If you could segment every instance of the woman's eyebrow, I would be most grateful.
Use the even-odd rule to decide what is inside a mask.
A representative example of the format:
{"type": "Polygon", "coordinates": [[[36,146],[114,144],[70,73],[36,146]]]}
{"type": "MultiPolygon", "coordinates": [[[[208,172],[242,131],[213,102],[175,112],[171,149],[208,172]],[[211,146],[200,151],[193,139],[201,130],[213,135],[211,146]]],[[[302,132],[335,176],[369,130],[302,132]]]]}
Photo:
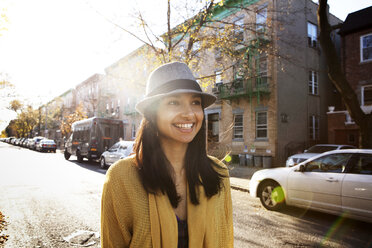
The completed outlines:
{"type": "Polygon", "coordinates": [[[201,98],[201,95],[199,94],[193,94],[192,97],[195,98],[201,98]]]}

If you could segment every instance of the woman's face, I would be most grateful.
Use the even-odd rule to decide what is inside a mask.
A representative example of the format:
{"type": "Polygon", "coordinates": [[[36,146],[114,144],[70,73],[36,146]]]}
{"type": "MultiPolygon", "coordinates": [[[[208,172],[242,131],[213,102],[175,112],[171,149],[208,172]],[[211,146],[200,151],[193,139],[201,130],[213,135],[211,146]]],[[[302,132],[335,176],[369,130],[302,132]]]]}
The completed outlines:
{"type": "Polygon", "coordinates": [[[172,144],[173,142],[187,144],[192,141],[201,128],[204,117],[204,113],[202,107],[200,95],[191,93],[183,93],[172,95],[160,100],[156,119],[159,135],[162,142],[166,142],[172,144]]]}

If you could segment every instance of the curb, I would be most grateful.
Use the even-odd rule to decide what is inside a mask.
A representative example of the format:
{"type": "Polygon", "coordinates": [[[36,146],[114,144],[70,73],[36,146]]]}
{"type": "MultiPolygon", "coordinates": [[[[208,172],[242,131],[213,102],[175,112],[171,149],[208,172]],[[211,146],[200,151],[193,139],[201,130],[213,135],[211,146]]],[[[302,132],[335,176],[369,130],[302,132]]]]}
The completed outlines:
{"type": "Polygon", "coordinates": [[[249,189],[244,188],[236,185],[230,185],[230,186],[232,189],[240,191],[249,193],[249,189]]]}

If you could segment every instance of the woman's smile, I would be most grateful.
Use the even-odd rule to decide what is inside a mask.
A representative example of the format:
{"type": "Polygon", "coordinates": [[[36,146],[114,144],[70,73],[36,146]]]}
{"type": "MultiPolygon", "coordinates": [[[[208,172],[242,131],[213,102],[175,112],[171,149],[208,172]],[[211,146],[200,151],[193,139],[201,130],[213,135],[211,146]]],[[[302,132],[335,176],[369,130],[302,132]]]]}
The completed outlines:
{"type": "Polygon", "coordinates": [[[181,132],[191,132],[193,127],[194,127],[194,123],[180,123],[178,124],[173,124],[176,128],[180,129],[181,132]]]}
{"type": "Polygon", "coordinates": [[[204,119],[204,114],[201,103],[201,98],[199,94],[187,93],[181,93],[165,97],[159,103],[157,119],[157,125],[160,138],[163,142],[173,145],[177,143],[187,144],[191,142],[199,131],[204,119]]]}

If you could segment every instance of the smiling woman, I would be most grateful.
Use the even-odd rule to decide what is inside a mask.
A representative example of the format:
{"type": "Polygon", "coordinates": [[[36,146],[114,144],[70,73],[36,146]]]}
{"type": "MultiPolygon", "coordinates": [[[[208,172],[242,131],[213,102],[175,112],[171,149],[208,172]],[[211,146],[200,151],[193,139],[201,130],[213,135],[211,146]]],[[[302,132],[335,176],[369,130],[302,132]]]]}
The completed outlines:
{"type": "Polygon", "coordinates": [[[200,129],[204,118],[203,110],[201,104],[201,98],[199,95],[190,93],[184,93],[182,94],[178,94],[166,97],[160,101],[158,109],[157,120],[158,131],[160,135],[160,139],[163,147],[165,146],[172,147],[176,146],[180,143],[186,146],[190,142],[192,141],[200,129]]]}
{"type": "Polygon", "coordinates": [[[186,64],[178,62],[162,65],[152,72],[148,80],[145,99],[136,105],[136,109],[144,116],[135,143],[135,156],[122,160],[110,167],[108,171],[102,197],[101,232],[101,247],[179,247],[233,247],[232,206],[228,171],[224,164],[206,153],[206,129],[204,119],[204,109],[214,103],[215,99],[213,95],[203,92],[186,64]]]}

